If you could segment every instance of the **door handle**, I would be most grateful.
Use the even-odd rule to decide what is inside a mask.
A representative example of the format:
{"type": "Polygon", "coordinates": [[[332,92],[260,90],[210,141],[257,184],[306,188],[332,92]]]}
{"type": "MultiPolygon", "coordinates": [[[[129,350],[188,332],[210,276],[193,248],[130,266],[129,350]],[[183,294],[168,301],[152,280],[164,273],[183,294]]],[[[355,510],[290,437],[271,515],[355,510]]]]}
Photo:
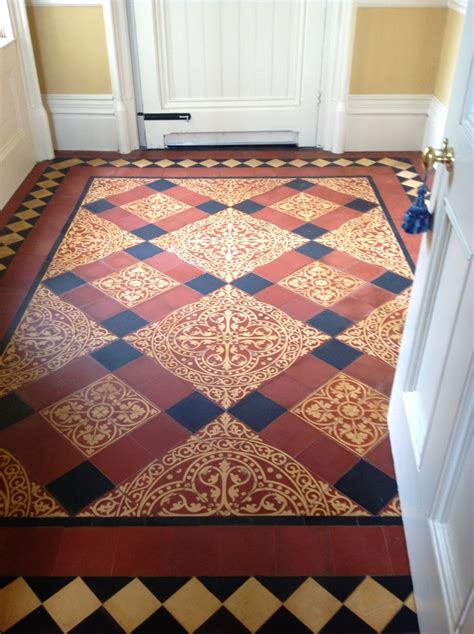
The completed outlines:
{"type": "Polygon", "coordinates": [[[448,146],[448,138],[443,139],[443,145],[441,149],[436,149],[431,146],[427,146],[422,153],[422,161],[428,171],[430,170],[436,162],[446,164],[448,171],[455,162],[455,156],[454,149],[448,146]]]}

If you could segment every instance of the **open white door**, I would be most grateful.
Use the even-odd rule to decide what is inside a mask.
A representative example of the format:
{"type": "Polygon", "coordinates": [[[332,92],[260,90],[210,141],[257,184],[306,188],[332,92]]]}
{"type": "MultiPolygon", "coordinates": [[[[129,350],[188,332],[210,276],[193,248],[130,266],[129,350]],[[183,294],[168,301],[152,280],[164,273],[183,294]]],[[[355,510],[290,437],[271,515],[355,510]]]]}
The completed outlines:
{"type": "Polygon", "coordinates": [[[473,587],[473,425],[473,275],[472,271],[473,241],[474,113],[474,3],[470,1],[448,115],[446,134],[455,151],[456,161],[450,173],[443,165],[437,169],[431,204],[434,215],[434,229],[423,240],[389,411],[389,425],[421,631],[425,634],[472,634],[474,630],[473,587]]]}
{"type": "Polygon", "coordinates": [[[149,149],[175,144],[296,143],[300,145],[316,145],[316,135],[326,4],[325,0],[137,0],[133,4],[136,29],[136,46],[141,87],[146,145],[149,149]]]}

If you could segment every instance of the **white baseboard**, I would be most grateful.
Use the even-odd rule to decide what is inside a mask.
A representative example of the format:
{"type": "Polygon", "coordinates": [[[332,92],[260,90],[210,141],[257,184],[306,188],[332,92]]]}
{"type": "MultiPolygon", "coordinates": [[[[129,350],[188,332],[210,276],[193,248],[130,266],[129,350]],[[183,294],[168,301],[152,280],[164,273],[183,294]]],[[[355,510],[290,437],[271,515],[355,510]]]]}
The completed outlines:
{"type": "Polygon", "coordinates": [[[347,104],[347,112],[345,146],[345,151],[420,151],[425,143],[427,125],[430,121],[430,126],[439,127],[440,123],[438,113],[440,113],[442,104],[432,95],[350,95],[347,104]]]}
{"type": "Polygon", "coordinates": [[[113,95],[107,94],[99,95],[49,94],[43,96],[50,120],[55,150],[89,150],[116,151],[118,147],[117,128],[115,115],[113,95]]]}

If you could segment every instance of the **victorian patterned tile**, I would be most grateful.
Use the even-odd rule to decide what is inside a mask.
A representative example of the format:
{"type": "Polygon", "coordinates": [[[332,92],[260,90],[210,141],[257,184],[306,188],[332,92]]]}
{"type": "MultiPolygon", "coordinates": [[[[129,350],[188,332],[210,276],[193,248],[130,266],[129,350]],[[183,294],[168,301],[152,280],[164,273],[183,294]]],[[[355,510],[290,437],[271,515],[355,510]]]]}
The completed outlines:
{"type": "Polygon", "coordinates": [[[178,309],[159,322],[148,326],[126,337],[127,341],[146,354],[152,357],[173,374],[188,381],[207,396],[225,408],[229,407],[258,387],[263,382],[276,376],[287,369],[299,358],[322,344],[328,337],[317,330],[293,319],[280,310],[253,297],[231,286],[227,285],[198,301],[178,309]]]}
{"type": "Polygon", "coordinates": [[[173,252],[186,262],[195,265],[228,282],[240,277],[257,267],[271,262],[284,253],[308,242],[305,238],[281,229],[271,223],[251,217],[244,213],[233,209],[227,209],[202,220],[190,224],[176,231],[152,240],[153,244],[173,252]]]}
{"type": "Polygon", "coordinates": [[[224,204],[230,207],[261,194],[265,193],[273,189],[290,181],[292,179],[270,178],[261,179],[255,178],[215,178],[211,179],[203,178],[197,179],[169,179],[177,185],[181,185],[192,191],[224,204]]]}
{"type": "Polygon", "coordinates": [[[87,456],[92,456],[159,413],[159,410],[146,399],[113,375],[109,374],[75,393],[42,410],[41,414],[54,428],[65,436],[79,449],[87,456]]]}
{"type": "Polygon", "coordinates": [[[0,362],[0,397],[24,384],[38,379],[55,370],[64,366],[75,359],[100,348],[117,338],[99,325],[88,319],[82,311],[60,299],[45,287],[40,286],[33,297],[20,323],[2,355],[0,362]]]}
{"type": "Polygon", "coordinates": [[[338,339],[354,347],[380,359],[393,367],[396,366],[406,315],[408,308],[409,295],[405,292],[393,300],[384,304],[377,308],[367,317],[339,335],[338,339]]]}
{"type": "Polygon", "coordinates": [[[376,204],[378,201],[372,186],[367,178],[363,177],[339,177],[335,178],[327,177],[322,178],[311,178],[307,179],[312,183],[320,185],[325,188],[338,192],[369,201],[376,204]]]}
{"type": "Polygon", "coordinates": [[[272,207],[278,211],[285,213],[307,222],[313,221],[316,218],[338,208],[340,205],[306,193],[301,192],[280,201],[272,204],[272,207]]]}
{"type": "Polygon", "coordinates": [[[389,270],[411,279],[413,275],[398,243],[392,231],[385,218],[382,209],[378,207],[360,217],[347,221],[334,231],[327,233],[315,240],[320,243],[347,253],[365,262],[382,266],[389,270]]]}
{"type": "Polygon", "coordinates": [[[151,183],[155,179],[137,178],[118,178],[94,178],[91,185],[88,190],[83,202],[86,204],[94,202],[100,199],[106,198],[113,195],[127,192],[137,187],[151,183]]]}
{"type": "Polygon", "coordinates": [[[46,277],[50,278],[81,265],[85,265],[127,248],[143,243],[142,239],[121,229],[112,222],[86,210],[82,207],[77,214],[73,222],[47,270],[46,277]]]}
{"type": "Polygon", "coordinates": [[[338,301],[357,288],[366,282],[345,273],[343,273],[319,261],[315,261],[280,281],[279,284],[296,293],[320,304],[324,306],[329,306],[338,301]]]}
{"type": "Polygon", "coordinates": [[[345,447],[359,455],[363,455],[380,441],[387,433],[387,426],[386,419],[388,408],[388,398],[362,383],[344,374],[340,373],[303,401],[292,410],[294,414],[328,435],[345,447]]]}
{"type": "Polygon", "coordinates": [[[120,206],[126,210],[150,222],[155,222],[158,220],[168,217],[189,209],[189,205],[185,204],[174,198],[162,192],[158,192],[151,195],[120,206]]]}
{"type": "Polygon", "coordinates": [[[364,510],[325,482],[317,479],[305,468],[287,454],[266,443],[255,433],[229,414],[224,413],[197,433],[189,437],[185,443],[171,450],[159,460],[153,462],[135,477],[123,483],[82,512],[82,516],[197,516],[262,515],[278,516],[293,515],[317,516],[326,515],[365,515],[364,510]]]}
{"type": "Polygon", "coordinates": [[[177,282],[158,270],[144,262],[140,262],[108,275],[92,282],[92,284],[103,292],[122,304],[130,308],[133,307],[177,286],[177,282]]]}

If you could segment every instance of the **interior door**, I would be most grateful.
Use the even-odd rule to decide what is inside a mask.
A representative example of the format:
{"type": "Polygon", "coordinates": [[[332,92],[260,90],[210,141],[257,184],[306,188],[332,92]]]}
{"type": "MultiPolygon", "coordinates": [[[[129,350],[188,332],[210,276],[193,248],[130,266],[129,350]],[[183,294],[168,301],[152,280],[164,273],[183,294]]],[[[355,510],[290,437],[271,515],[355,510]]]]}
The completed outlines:
{"type": "Polygon", "coordinates": [[[450,172],[443,165],[438,168],[432,195],[434,226],[432,234],[426,234],[422,247],[389,410],[389,424],[421,630],[426,634],[474,633],[473,584],[473,477],[473,398],[474,394],[472,342],[473,326],[473,227],[474,121],[474,3],[470,2],[448,115],[446,134],[456,153],[456,161],[450,172]]]}
{"type": "Polygon", "coordinates": [[[326,0],[137,0],[133,2],[136,40],[146,143],[147,148],[157,148],[172,144],[296,143],[300,145],[315,145],[320,82],[326,0]],[[190,114],[189,120],[172,117],[190,114]]]}
{"type": "Polygon", "coordinates": [[[28,120],[27,108],[24,93],[17,46],[17,42],[12,35],[11,26],[7,13],[8,5],[4,2],[0,7],[0,27],[0,91],[0,209],[2,208],[35,164],[33,143],[28,120]]]}

